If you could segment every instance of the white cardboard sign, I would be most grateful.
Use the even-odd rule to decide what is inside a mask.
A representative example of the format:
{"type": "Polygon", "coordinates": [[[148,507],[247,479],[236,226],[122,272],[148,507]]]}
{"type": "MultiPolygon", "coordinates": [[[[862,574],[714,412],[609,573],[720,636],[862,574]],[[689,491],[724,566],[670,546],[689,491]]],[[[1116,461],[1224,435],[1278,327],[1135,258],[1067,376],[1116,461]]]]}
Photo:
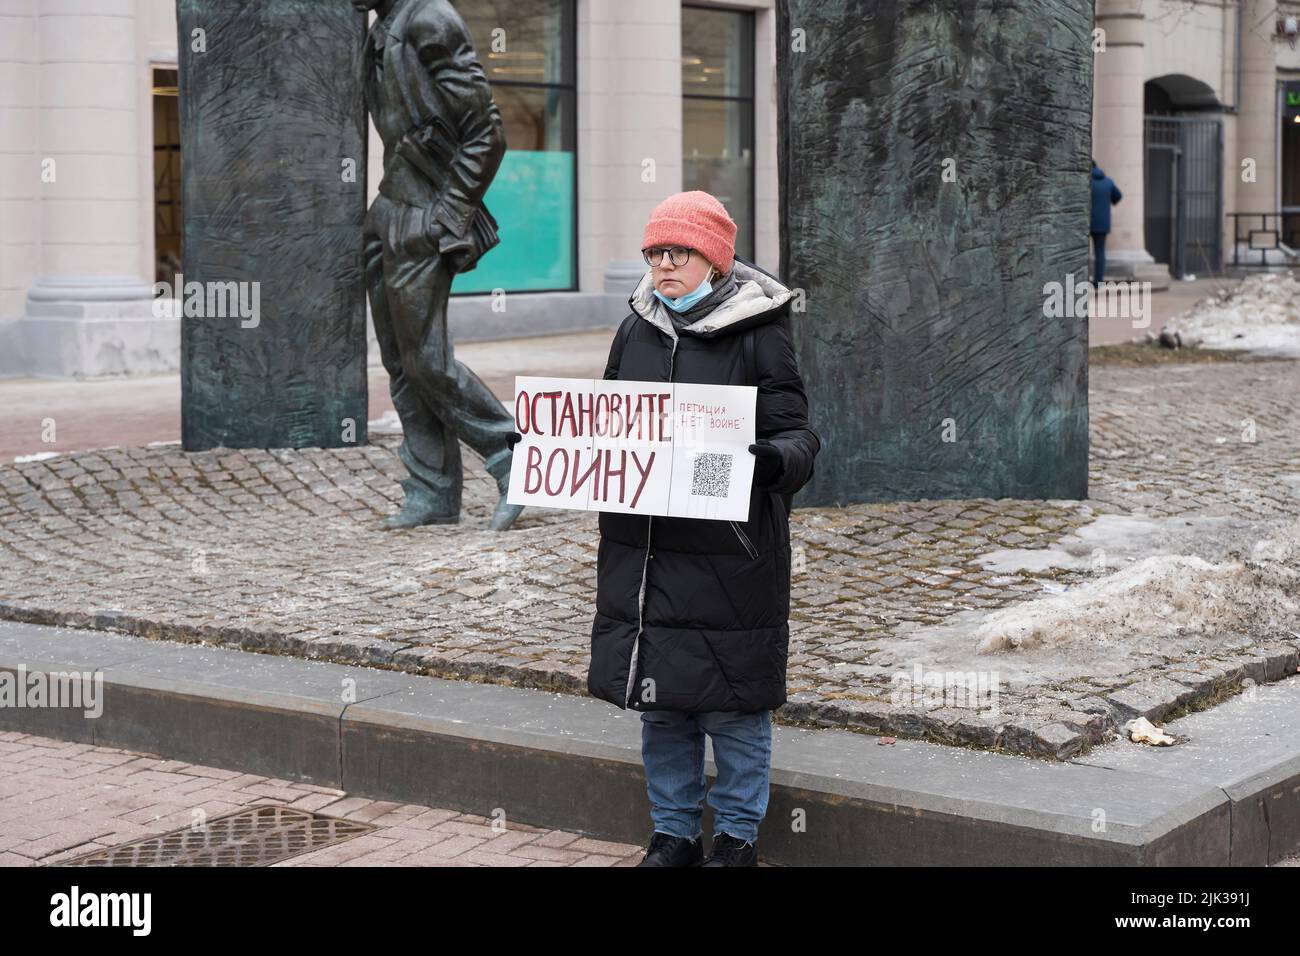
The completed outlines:
{"type": "Polygon", "coordinates": [[[747,446],[755,440],[756,387],[736,386],[517,376],[514,409],[516,430],[524,437],[515,446],[507,502],[514,504],[557,508],[731,520],[747,520],[754,459],[747,446]]]}

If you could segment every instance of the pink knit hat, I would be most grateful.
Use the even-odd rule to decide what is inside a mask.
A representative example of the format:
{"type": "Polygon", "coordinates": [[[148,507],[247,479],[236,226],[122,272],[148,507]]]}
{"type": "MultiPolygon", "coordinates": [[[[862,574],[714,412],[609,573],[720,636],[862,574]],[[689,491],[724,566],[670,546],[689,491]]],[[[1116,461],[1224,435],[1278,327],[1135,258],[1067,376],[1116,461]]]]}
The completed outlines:
{"type": "Polygon", "coordinates": [[[652,246],[682,245],[695,248],[724,275],[732,268],[737,225],[730,217],[721,202],[707,192],[695,190],[675,194],[662,201],[653,211],[645,229],[642,245],[643,250],[652,246]]]}

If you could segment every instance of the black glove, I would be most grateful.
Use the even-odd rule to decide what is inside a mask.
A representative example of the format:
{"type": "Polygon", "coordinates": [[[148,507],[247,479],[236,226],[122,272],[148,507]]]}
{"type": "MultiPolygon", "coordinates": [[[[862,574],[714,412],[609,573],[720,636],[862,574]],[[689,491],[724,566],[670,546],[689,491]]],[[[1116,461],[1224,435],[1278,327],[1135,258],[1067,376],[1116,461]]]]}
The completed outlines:
{"type": "Polygon", "coordinates": [[[508,448],[512,451],[515,444],[522,440],[522,435],[517,432],[513,431],[507,434],[507,440],[508,448]]]}
{"type": "Polygon", "coordinates": [[[754,454],[756,458],[754,475],[756,484],[762,486],[774,484],[780,477],[783,470],[783,461],[780,451],[766,439],[759,439],[756,443],[748,445],[749,451],[754,454]]]}

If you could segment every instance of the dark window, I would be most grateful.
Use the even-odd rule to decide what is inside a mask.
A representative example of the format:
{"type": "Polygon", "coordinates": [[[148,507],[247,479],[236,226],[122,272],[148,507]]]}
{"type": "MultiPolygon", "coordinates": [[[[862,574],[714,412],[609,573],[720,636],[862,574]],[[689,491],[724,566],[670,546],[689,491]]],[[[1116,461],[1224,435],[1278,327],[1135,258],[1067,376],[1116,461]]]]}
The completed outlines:
{"type": "Polygon", "coordinates": [[[700,189],[718,197],[738,225],[736,253],[753,262],[754,256],[754,15],[750,12],[684,5],[682,9],[683,186],[685,190],[700,189]]]}
{"type": "Polygon", "coordinates": [[[155,239],[155,282],[173,283],[174,274],[181,271],[181,257],[183,226],[181,180],[181,156],[178,99],[178,70],[168,68],[152,68],[152,79],[155,239]]]}
{"type": "Polygon", "coordinates": [[[455,4],[469,29],[506,129],[507,153],[485,197],[485,204],[500,225],[501,243],[479,261],[475,269],[454,280],[453,292],[569,290],[577,287],[575,21],[573,0],[467,0],[455,4]]]}
{"type": "Polygon", "coordinates": [[[1283,87],[1283,107],[1281,145],[1282,163],[1280,173],[1281,181],[1282,223],[1283,241],[1294,248],[1300,241],[1300,81],[1287,81],[1283,87]]]}

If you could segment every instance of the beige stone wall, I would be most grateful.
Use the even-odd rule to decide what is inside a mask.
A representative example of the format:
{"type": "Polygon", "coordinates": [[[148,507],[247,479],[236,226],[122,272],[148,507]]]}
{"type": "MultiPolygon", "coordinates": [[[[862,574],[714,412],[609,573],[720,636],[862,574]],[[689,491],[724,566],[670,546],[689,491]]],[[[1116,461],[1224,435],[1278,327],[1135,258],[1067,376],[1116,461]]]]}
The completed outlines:
{"type": "Polygon", "coordinates": [[[657,201],[682,188],[681,122],[680,7],[672,3],[637,5],[638,22],[628,22],[628,5],[620,0],[579,0],[577,51],[578,115],[579,276],[582,291],[601,291],[606,268],[612,262],[637,260],[644,224],[657,201]]]}
{"type": "MultiPolygon", "coordinates": [[[[635,5],[636,21],[629,24],[627,0],[578,0],[577,74],[578,92],[579,290],[602,292],[604,272],[611,261],[636,260],[643,225],[655,203],[682,187],[680,71],[680,8],[672,4],[635,5]],[[645,160],[654,160],[654,180],[642,181],[645,160]]],[[[713,5],[756,11],[755,195],[756,255],[759,264],[775,272],[779,259],[776,147],[775,16],[772,0],[734,0],[713,5]]],[[[176,51],[174,0],[142,0],[148,9],[146,46],[153,51],[176,51]]],[[[370,199],[375,198],[383,149],[372,126],[368,154],[370,199]]]]}
{"type": "MultiPolygon", "coordinates": [[[[175,0],[139,0],[137,57],[139,74],[144,79],[139,85],[139,107],[142,117],[138,137],[140,157],[153,157],[152,101],[152,71],[154,67],[175,69],[177,65],[177,30],[175,0]]],[[[144,274],[153,280],[156,257],[154,245],[154,222],[152,201],[142,203],[139,220],[144,274]]],[[[146,161],[139,165],[139,186],[142,195],[151,200],[154,187],[154,171],[152,162],[146,161]]]]}
{"type": "Polygon", "coordinates": [[[1213,89],[1221,102],[1227,102],[1231,96],[1230,84],[1225,90],[1224,62],[1232,53],[1231,47],[1225,50],[1223,40],[1225,30],[1231,33],[1235,16],[1230,3],[1181,0],[1146,0],[1140,5],[1146,16],[1143,29],[1146,80],[1172,74],[1186,75],[1200,80],[1213,89]]]}
{"type": "MultiPolygon", "coordinates": [[[[153,281],[151,66],[175,66],[177,38],[174,0],[0,0],[0,103],[5,108],[0,127],[0,239],[4,252],[0,273],[0,317],[21,315],[27,290],[39,274],[130,275],[153,281]],[[55,190],[39,188],[41,150],[57,153],[61,181],[55,190]]],[[[636,21],[629,23],[627,0],[578,0],[578,97],[579,283],[582,291],[600,291],[610,261],[635,261],[645,219],[659,199],[682,188],[680,49],[680,7],[673,4],[635,5],[636,21]]],[[[776,146],[775,15],[772,0],[731,0],[717,5],[756,10],[756,255],[760,265],[775,271],[779,257],[776,146]]],[[[374,197],[383,150],[372,130],[369,147],[370,195],[374,197]]]]}
{"type": "Polygon", "coordinates": [[[1133,274],[1154,261],[1145,251],[1143,216],[1143,85],[1148,76],[1145,59],[1146,25],[1142,0],[1096,0],[1095,25],[1104,32],[1104,46],[1094,54],[1093,127],[1093,156],[1104,171],[1119,185],[1124,199],[1112,210],[1112,230],[1107,241],[1107,257],[1114,275],[1133,274]]]}
{"type": "Polygon", "coordinates": [[[22,315],[27,290],[38,268],[40,221],[39,215],[40,181],[37,0],[0,0],[0,320],[22,315]]]}
{"type": "MultiPolygon", "coordinates": [[[[1274,37],[1276,16],[1300,13],[1300,3],[1269,0],[1241,0],[1240,4],[1215,0],[1096,0],[1096,24],[1107,31],[1107,53],[1096,55],[1093,110],[1094,156],[1125,192],[1125,200],[1117,207],[1107,254],[1116,265],[1135,264],[1139,272],[1148,263],[1143,241],[1142,199],[1143,139],[1143,86],[1146,81],[1173,75],[1192,77],[1208,85],[1227,112],[1211,114],[1222,120],[1224,135],[1224,211],[1274,211],[1278,208],[1279,146],[1277,85],[1290,69],[1300,68],[1300,52],[1274,37]],[[1254,182],[1242,181],[1242,162],[1253,161],[1254,182]]],[[[1230,256],[1230,229],[1224,222],[1224,251],[1230,256]]]]}
{"type": "MultiPolygon", "coordinates": [[[[42,276],[153,280],[151,66],[176,63],[175,0],[0,0],[0,321],[23,315],[26,294],[42,276]],[[41,183],[41,159],[57,161],[57,181],[41,183]]],[[[626,0],[578,0],[578,101],[579,279],[581,291],[601,292],[610,262],[635,261],[644,222],[655,202],[682,187],[680,56],[681,7],[672,3],[631,4],[626,0]]],[[[1112,259],[1141,251],[1142,83],[1175,72],[1201,79],[1229,104],[1234,99],[1235,16],[1230,3],[1180,0],[1097,0],[1098,22],[1108,25],[1111,52],[1097,57],[1093,131],[1098,159],[1126,190],[1111,248],[1112,259]]],[[[1255,35],[1243,37],[1241,114],[1225,116],[1225,207],[1272,205],[1277,179],[1275,100],[1270,93],[1285,68],[1300,72],[1300,51],[1273,39],[1272,0],[1245,0],[1248,16],[1261,24],[1255,35]],[[1257,184],[1240,184],[1239,160],[1248,155],[1257,161],[1257,184]]],[[[720,0],[713,5],[756,10],[756,250],[759,264],[775,272],[779,257],[775,53],[777,41],[773,0],[720,0]]],[[[371,195],[382,160],[377,137],[370,137],[371,195]]],[[[1285,0],[1279,10],[1300,16],[1300,3],[1285,0]]]]}
{"type": "Polygon", "coordinates": [[[27,291],[41,277],[100,277],[152,279],[152,153],[148,50],[151,20],[140,15],[145,6],[161,6],[153,0],[0,0],[0,243],[3,247],[0,269],[0,318],[22,315],[27,291]],[[43,181],[42,174],[52,160],[53,181],[43,181]]]}

